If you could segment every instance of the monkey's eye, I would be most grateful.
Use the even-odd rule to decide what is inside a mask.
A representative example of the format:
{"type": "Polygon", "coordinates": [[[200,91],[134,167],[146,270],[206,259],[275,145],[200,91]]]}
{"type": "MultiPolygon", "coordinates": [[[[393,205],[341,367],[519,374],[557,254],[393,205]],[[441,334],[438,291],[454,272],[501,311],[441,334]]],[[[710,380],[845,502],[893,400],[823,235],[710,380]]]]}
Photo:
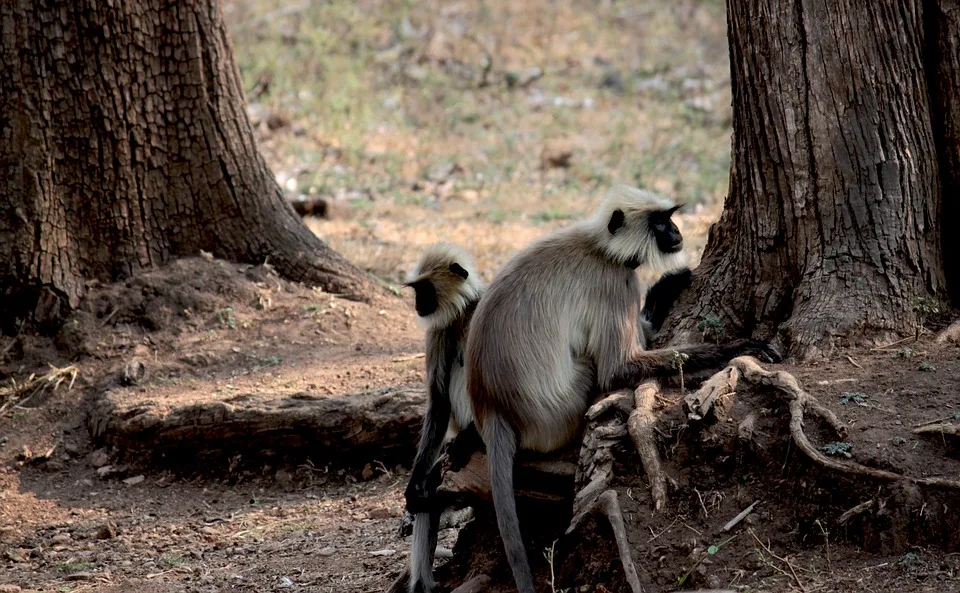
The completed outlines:
{"type": "Polygon", "coordinates": [[[654,225],[655,230],[658,232],[666,232],[667,227],[666,223],[660,222],[659,222],[654,225]]]}

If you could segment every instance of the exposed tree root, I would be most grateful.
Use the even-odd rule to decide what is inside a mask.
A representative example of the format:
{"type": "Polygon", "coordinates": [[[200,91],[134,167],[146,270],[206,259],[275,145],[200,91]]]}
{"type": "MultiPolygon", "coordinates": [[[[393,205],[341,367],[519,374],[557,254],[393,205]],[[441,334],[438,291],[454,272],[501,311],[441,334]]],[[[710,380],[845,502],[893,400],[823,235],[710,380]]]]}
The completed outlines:
{"type": "Polygon", "coordinates": [[[595,512],[599,512],[606,516],[612,527],[626,579],[633,593],[641,593],[642,589],[632,557],[617,493],[609,487],[613,477],[613,447],[628,431],[637,449],[650,484],[655,511],[663,509],[666,503],[666,480],[662,470],[653,434],[654,418],[652,410],[659,389],[657,383],[644,383],[631,395],[628,390],[610,394],[592,406],[587,413],[588,425],[583,439],[575,482],[578,489],[574,499],[573,511],[574,515],[566,532],[568,535],[576,530],[584,518],[595,512]],[[626,427],[617,414],[605,414],[614,408],[630,414],[626,427]]]}
{"type": "Polygon", "coordinates": [[[575,478],[575,493],[572,511],[574,517],[581,515],[585,510],[594,506],[601,493],[607,490],[613,478],[613,463],[614,459],[612,448],[627,431],[622,419],[616,414],[605,414],[612,409],[624,410],[625,405],[632,405],[632,398],[629,391],[619,391],[606,396],[589,408],[586,414],[588,422],[581,445],[575,478]]]}
{"type": "Polygon", "coordinates": [[[626,578],[632,593],[639,593],[643,592],[632,556],[624,522],[616,491],[608,488],[572,519],[566,534],[573,532],[584,518],[593,512],[600,512],[607,517],[613,530],[621,562],[623,566],[626,578]]]}
{"type": "Polygon", "coordinates": [[[727,368],[711,377],[698,391],[687,396],[685,402],[690,420],[700,420],[712,413],[721,419],[726,418],[726,411],[731,405],[738,383],[741,379],[748,384],[774,388],[787,395],[790,414],[790,432],[794,444],[814,462],[824,467],[845,473],[864,476],[887,481],[908,480],[916,484],[943,488],[960,489],[960,482],[943,478],[914,478],[852,462],[833,459],[823,454],[811,442],[803,430],[804,412],[810,412],[830,427],[837,435],[842,436],[846,433],[846,428],[836,415],[803,390],[794,376],[783,371],[767,371],[752,357],[743,356],[732,360],[727,368]]]}
{"type": "Polygon", "coordinates": [[[639,454],[651,488],[651,493],[654,503],[654,511],[659,512],[665,508],[667,499],[667,481],[661,466],[659,454],[657,450],[653,430],[656,420],[653,414],[653,407],[659,388],[655,382],[641,384],[634,392],[635,402],[635,407],[628,420],[628,431],[639,454]]]}
{"type": "Polygon", "coordinates": [[[489,576],[485,574],[479,574],[470,579],[452,591],[450,593],[480,593],[486,590],[491,580],[489,576]]]}
{"type": "Polygon", "coordinates": [[[943,434],[956,436],[960,436],[960,425],[957,425],[949,423],[938,423],[917,428],[913,430],[913,434],[927,434],[931,433],[938,434],[943,434]]]}
{"type": "Polygon", "coordinates": [[[960,319],[952,323],[937,336],[936,342],[941,344],[953,342],[960,342],[960,319]]]}

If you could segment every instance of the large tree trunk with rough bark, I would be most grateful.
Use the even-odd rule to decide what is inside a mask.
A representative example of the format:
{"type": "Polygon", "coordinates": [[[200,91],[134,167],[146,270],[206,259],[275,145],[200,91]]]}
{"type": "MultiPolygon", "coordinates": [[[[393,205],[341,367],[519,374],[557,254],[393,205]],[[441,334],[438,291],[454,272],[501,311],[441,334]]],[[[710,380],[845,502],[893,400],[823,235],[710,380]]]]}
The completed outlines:
{"type": "Polygon", "coordinates": [[[216,0],[112,2],[48,0],[19,0],[0,4],[2,66],[0,70],[0,295],[40,321],[54,322],[83,296],[86,279],[111,280],[203,249],[225,259],[259,263],[267,260],[289,278],[318,284],[328,290],[359,296],[372,285],[366,277],[312,234],[283,200],[281,192],[258,149],[246,113],[240,78],[219,5],[216,0]]]}
{"type": "MultiPolygon", "coordinates": [[[[838,345],[912,330],[915,322],[914,305],[920,298],[941,298],[946,295],[944,249],[957,243],[948,221],[956,219],[960,169],[960,96],[957,89],[960,58],[956,1],[889,0],[862,2],[851,0],[753,0],[727,3],[734,115],[733,154],[729,192],[721,219],[713,228],[692,288],[675,310],[684,316],[674,321],[674,340],[689,339],[705,316],[721,317],[727,333],[779,339],[792,355],[822,355],[838,345]]],[[[947,271],[955,275],[956,262],[947,271]]]]}

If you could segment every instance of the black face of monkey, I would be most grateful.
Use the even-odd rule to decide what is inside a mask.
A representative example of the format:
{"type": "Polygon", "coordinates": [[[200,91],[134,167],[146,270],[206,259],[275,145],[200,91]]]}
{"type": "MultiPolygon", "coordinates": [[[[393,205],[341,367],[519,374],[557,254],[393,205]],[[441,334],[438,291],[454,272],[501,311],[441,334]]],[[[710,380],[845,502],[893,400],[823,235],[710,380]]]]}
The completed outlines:
{"type": "Polygon", "coordinates": [[[415,289],[415,306],[417,314],[422,317],[428,316],[435,312],[439,305],[437,292],[432,282],[426,279],[422,279],[407,285],[415,289]]]}
{"type": "Polygon", "coordinates": [[[648,215],[649,225],[653,232],[657,243],[658,248],[661,252],[668,253],[676,253],[682,249],[683,238],[678,228],[671,219],[671,215],[680,207],[676,206],[669,210],[651,213],[648,215]]]}
{"type": "Polygon", "coordinates": [[[420,317],[426,317],[436,312],[440,305],[441,297],[447,303],[458,290],[462,282],[469,277],[469,272],[458,263],[454,262],[448,265],[446,269],[436,269],[427,276],[406,284],[415,289],[415,306],[417,313],[420,317]]]}

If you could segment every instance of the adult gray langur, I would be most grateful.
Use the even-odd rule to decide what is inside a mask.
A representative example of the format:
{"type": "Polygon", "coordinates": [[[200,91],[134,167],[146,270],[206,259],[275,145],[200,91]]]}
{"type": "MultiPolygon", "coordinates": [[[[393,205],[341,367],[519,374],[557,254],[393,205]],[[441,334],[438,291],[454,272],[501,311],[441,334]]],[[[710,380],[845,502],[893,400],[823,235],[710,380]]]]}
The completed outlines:
{"type": "Polygon", "coordinates": [[[670,200],[645,191],[617,185],[610,190],[594,216],[540,239],[513,257],[488,287],[473,316],[466,346],[466,383],[475,421],[487,449],[494,505],[507,556],[519,593],[535,593],[534,581],[520,533],[513,487],[514,460],[518,448],[546,452],[563,447],[577,434],[591,394],[635,386],[647,378],[677,374],[676,352],[687,356],[682,365],[685,372],[714,367],[744,353],[758,353],[779,359],[763,341],[739,340],[723,344],[696,345],[660,350],[646,350],[640,305],[641,286],[636,270],[642,266],[657,270],[675,269],[682,247],[682,236],[670,216],[679,208],[670,200]]]}

